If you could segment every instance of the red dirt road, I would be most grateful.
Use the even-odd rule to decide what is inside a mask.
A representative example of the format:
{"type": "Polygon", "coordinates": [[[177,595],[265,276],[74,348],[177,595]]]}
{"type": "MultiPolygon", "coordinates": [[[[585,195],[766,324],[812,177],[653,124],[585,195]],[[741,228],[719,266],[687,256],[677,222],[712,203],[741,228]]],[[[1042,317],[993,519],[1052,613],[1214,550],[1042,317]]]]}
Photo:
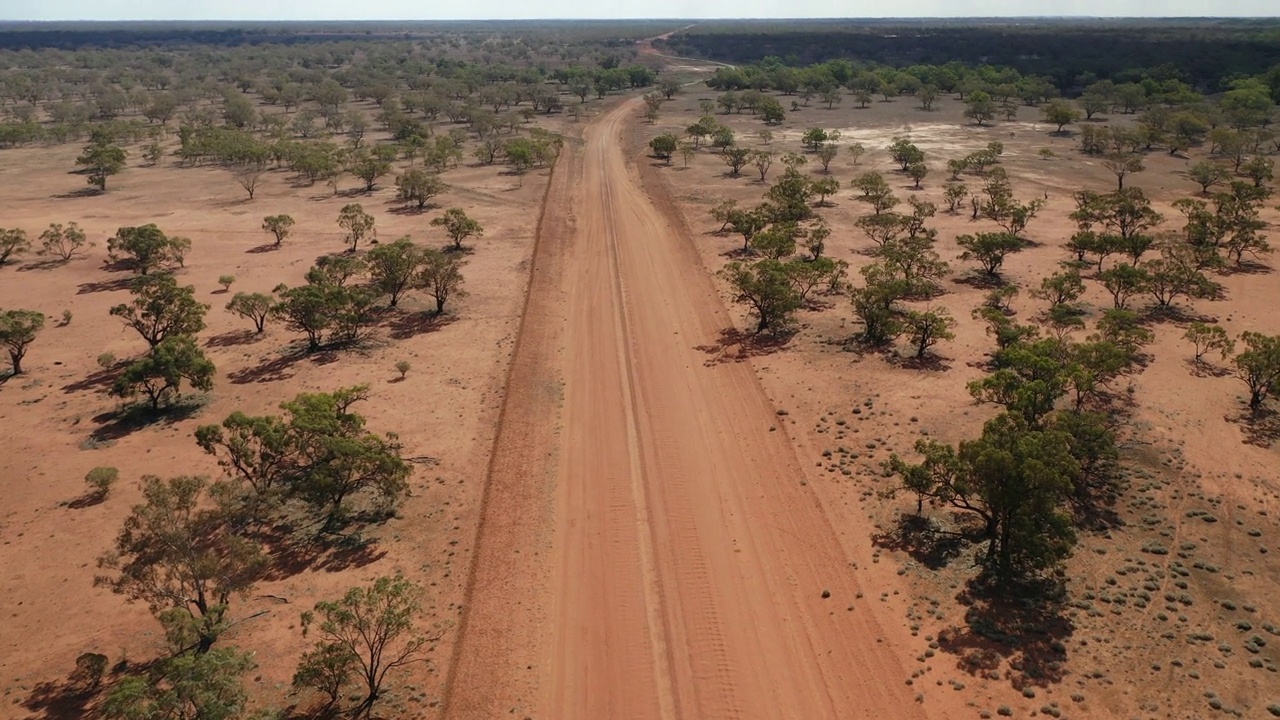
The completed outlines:
{"type": "Polygon", "coordinates": [[[682,227],[653,205],[624,154],[620,134],[637,106],[634,100],[597,119],[586,131],[584,148],[567,148],[549,190],[526,308],[490,475],[465,618],[445,702],[449,719],[663,720],[908,718],[924,716],[903,682],[908,674],[886,640],[871,602],[876,588],[863,588],[799,465],[788,437],[747,362],[710,363],[707,351],[732,320],[682,227]]]}

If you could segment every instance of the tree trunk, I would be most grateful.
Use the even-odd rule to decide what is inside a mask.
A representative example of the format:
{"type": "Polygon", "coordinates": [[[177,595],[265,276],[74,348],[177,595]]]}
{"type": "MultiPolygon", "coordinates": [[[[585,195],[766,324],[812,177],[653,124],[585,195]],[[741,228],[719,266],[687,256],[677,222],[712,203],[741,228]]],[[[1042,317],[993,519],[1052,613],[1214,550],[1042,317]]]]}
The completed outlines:
{"type": "Polygon", "coordinates": [[[12,367],[12,375],[19,375],[23,373],[21,362],[23,358],[23,354],[11,350],[10,352],[12,367]]]}

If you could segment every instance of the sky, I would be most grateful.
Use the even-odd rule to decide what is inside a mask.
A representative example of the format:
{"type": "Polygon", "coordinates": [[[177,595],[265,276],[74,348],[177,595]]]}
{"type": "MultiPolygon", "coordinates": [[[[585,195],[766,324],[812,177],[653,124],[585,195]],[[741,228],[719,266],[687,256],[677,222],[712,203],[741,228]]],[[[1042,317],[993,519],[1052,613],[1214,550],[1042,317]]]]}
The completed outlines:
{"type": "Polygon", "coordinates": [[[0,0],[0,20],[377,20],[594,18],[747,18],[1065,16],[1145,17],[1174,16],[1276,16],[1279,5],[1273,0],[1057,0],[908,0],[896,3],[868,0],[606,0],[379,0],[371,3],[352,0],[85,0],[0,0]]]}

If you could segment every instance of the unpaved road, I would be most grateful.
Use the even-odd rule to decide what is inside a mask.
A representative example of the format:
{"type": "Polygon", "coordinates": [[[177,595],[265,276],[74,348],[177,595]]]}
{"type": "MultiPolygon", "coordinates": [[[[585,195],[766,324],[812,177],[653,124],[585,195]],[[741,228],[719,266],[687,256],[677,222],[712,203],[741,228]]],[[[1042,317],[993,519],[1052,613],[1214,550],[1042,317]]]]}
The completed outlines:
{"type": "Polygon", "coordinates": [[[445,703],[445,717],[469,720],[530,717],[539,720],[670,720],[906,718],[923,715],[903,682],[908,673],[881,636],[875,588],[862,588],[805,477],[789,440],[748,362],[709,363],[707,350],[732,321],[684,230],[648,197],[624,153],[621,135],[637,106],[634,100],[597,119],[586,130],[583,148],[568,148],[555,170],[540,231],[528,300],[490,475],[469,598],[445,703]]]}

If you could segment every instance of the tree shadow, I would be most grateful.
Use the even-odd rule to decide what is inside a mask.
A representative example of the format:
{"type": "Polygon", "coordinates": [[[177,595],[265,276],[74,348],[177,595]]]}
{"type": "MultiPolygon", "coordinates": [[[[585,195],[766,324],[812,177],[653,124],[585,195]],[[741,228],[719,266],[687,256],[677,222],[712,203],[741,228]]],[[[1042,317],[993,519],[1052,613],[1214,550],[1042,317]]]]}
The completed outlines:
{"type": "Polygon", "coordinates": [[[1239,426],[1244,437],[1244,441],[1248,444],[1263,448],[1270,448],[1275,441],[1280,438],[1280,413],[1270,408],[1263,406],[1252,410],[1246,406],[1240,412],[1233,416],[1229,415],[1225,419],[1229,422],[1239,426]]]}
{"type": "Polygon", "coordinates": [[[966,536],[960,533],[942,531],[932,519],[922,515],[903,513],[898,519],[894,527],[872,535],[873,545],[889,550],[904,552],[917,562],[932,570],[942,570],[962,554],[967,541],[966,536]]]}
{"type": "Polygon", "coordinates": [[[61,388],[64,393],[70,393],[93,390],[104,390],[112,384],[119,375],[123,367],[123,363],[117,363],[111,367],[101,369],[78,381],[65,385],[61,388]]]}
{"type": "Polygon", "coordinates": [[[965,625],[946,628],[937,634],[940,649],[957,657],[957,668],[976,676],[993,679],[1000,679],[999,668],[1007,660],[1008,667],[1003,674],[1015,689],[1046,686],[1059,683],[1065,678],[1067,654],[1065,642],[1074,633],[1075,625],[1065,614],[1065,590],[1058,584],[1048,581],[1013,587],[998,586],[981,576],[970,581],[956,598],[966,608],[965,625]]]}
{"type": "Polygon", "coordinates": [[[903,356],[895,352],[886,353],[886,359],[889,364],[899,367],[913,370],[942,372],[951,369],[950,358],[928,352],[921,358],[913,354],[909,356],[903,356]]]}
{"type": "Polygon", "coordinates": [[[106,494],[95,491],[89,491],[74,499],[60,504],[71,509],[84,509],[102,504],[106,498],[106,494]]]}
{"type": "Polygon", "coordinates": [[[1219,366],[1208,362],[1203,359],[1198,360],[1191,358],[1184,361],[1193,376],[1202,378],[1207,377],[1219,378],[1231,375],[1232,371],[1230,368],[1219,366]]]}
{"type": "Polygon", "coordinates": [[[90,439],[96,442],[110,442],[127,436],[139,430],[158,425],[170,425],[194,417],[204,406],[205,396],[198,394],[189,394],[180,397],[171,403],[154,410],[147,403],[133,403],[119,409],[101,413],[91,419],[101,426],[90,434],[90,439]]]}
{"type": "Polygon", "coordinates": [[[280,246],[272,242],[250,248],[244,252],[248,254],[260,254],[274,252],[280,249],[280,246]]]}
{"type": "Polygon", "coordinates": [[[296,373],[291,371],[293,366],[304,360],[310,359],[318,364],[326,364],[336,360],[336,353],[332,351],[325,351],[317,353],[307,353],[302,351],[294,350],[282,356],[266,360],[255,366],[245,368],[229,373],[228,378],[233,384],[263,383],[281,381],[292,378],[296,373]]]}
{"type": "Polygon", "coordinates": [[[73,191],[53,195],[52,197],[56,199],[71,199],[100,196],[106,193],[93,187],[89,187],[73,191]]]}
{"type": "Polygon", "coordinates": [[[750,333],[731,326],[720,331],[718,338],[715,342],[694,347],[709,356],[704,365],[709,367],[728,362],[741,362],[754,357],[768,355],[783,350],[797,331],[793,328],[769,333],[750,333]]]}
{"type": "Polygon", "coordinates": [[[303,531],[289,524],[280,524],[259,535],[260,539],[269,550],[272,561],[262,577],[268,581],[283,580],[307,571],[320,570],[327,572],[340,572],[355,568],[361,568],[383,559],[387,554],[387,550],[379,548],[375,540],[356,533],[345,535],[318,535],[303,531]]]}
{"type": "Polygon", "coordinates": [[[421,207],[416,206],[416,204],[408,203],[397,200],[387,201],[386,205],[391,206],[385,211],[393,215],[404,216],[415,216],[423,214],[439,207],[437,204],[429,203],[421,207]]]}
{"type": "Polygon", "coordinates": [[[17,272],[44,271],[51,270],[62,266],[70,262],[70,260],[63,260],[60,258],[29,262],[22,265],[17,268],[17,272]]]}
{"type": "Polygon", "coordinates": [[[749,248],[735,247],[734,248],[721,252],[720,256],[733,260],[741,260],[750,259],[756,257],[756,253],[749,248]]]}
{"type": "Polygon", "coordinates": [[[1252,260],[1243,260],[1236,265],[1226,268],[1221,272],[1225,275],[1229,275],[1244,274],[1248,275],[1261,274],[1269,274],[1275,271],[1271,266],[1252,260]]]}
{"type": "Polygon", "coordinates": [[[1213,324],[1219,320],[1216,316],[1198,313],[1179,305],[1173,305],[1162,307],[1157,305],[1150,308],[1141,314],[1141,321],[1145,324],[1168,322],[1176,324],[1186,324],[1194,322],[1213,324]]]}
{"type": "Polygon", "coordinates": [[[206,347],[227,347],[250,344],[254,344],[263,339],[263,335],[253,330],[243,329],[242,330],[230,331],[217,335],[209,337],[205,342],[206,347]]]}
{"type": "Polygon", "coordinates": [[[100,687],[86,686],[74,680],[69,679],[60,681],[45,681],[36,684],[21,705],[29,711],[37,713],[36,717],[46,720],[77,720],[90,716],[90,703],[97,697],[100,687]]]}
{"type": "Polygon", "coordinates": [[[392,339],[401,340],[412,338],[424,334],[436,332],[455,321],[455,316],[429,311],[414,312],[397,309],[390,313],[385,325],[392,339]]]}
{"type": "Polygon", "coordinates": [[[1008,283],[998,275],[991,275],[984,272],[975,271],[952,278],[952,282],[963,285],[967,285],[976,289],[996,289],[1002,287],[1008,283]]]}
{"type": "Polygon", "coordinates": [[[104,292],[122,291],[128,289],[135,278],[131,276],[101,281],[82,283],[77,286],[77,295],[104,292]]]}

